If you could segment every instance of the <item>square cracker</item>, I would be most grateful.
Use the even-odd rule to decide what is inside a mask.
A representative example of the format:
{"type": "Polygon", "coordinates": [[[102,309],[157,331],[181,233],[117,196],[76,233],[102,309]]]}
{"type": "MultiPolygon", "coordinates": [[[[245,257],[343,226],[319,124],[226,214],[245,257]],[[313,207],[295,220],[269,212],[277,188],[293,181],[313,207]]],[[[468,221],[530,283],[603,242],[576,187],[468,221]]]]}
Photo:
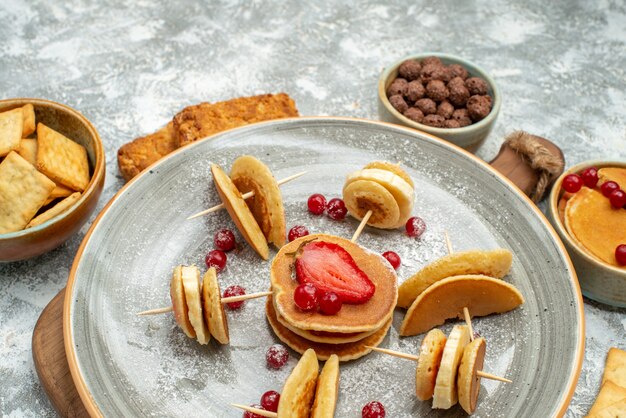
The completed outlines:
{"type": "Polygon", "coordinates": [[[70,188],[76,191],[85,191],[90,179],[87,153],[84,147],[41,123],[37,125],[37,139],[38,143],[37,160],[37,168],[54,181],[70,188]]]}
{"type": "Polygon", "coordinates": [[[626,351],[613,347],[611,347],[608,353],[602,380],[603,385],[608,380],[626,389],[626,351]]]}
{"type": "Polygon", "coordinates": [[[15,152],[10,152],[0,165],[0,234],[22,230],[42,206],[56,185],[53,181],[48,178],[15,152]]]}
{"type": "Polygon", "coordinates": [[[27,104],[22,107],[23,119],[23,128],[22,137],[25,138],[32,134],[35,130],[35,115],[34,108],[32,104],[27,104]]]}
{"type": "Polygon", "coordinates": [[[53,207],[42,213],[30,221],[26,227],[27,228],[33,227],[41,224],[51,219],[64,212],[72,206],[80,199],[81,193],[79,192],[75,192],[55,205],[53,207]]]}
{"type": "Polygon", "coordinates": [[[589,415],[590,418],[626,418],[626,397],[596,412],[592,415],[589,415]]]}
{"type": "Polygon", "coordinates": [[[592,416],[601,410],[623,399],[626,400],[626,389],[620,386],[609,380],[603,384],[593,405],[589,412],[589,416],[592,416]]]}
{"type": "Polygon", "coordinates": [[[20,142],[19,146],[16,151],[21,156],[34,166],[36,166],[37,145],[37,141],[34,139],[23,138],[20,142]]]}
{"type": "Polygon", "coordinates": [[[23,124],[23,114],[21,108],[20,108],[0,113],[0,156],[4,156],[13,150],[15,150],[19,147],[22,136],[23,124]]]}

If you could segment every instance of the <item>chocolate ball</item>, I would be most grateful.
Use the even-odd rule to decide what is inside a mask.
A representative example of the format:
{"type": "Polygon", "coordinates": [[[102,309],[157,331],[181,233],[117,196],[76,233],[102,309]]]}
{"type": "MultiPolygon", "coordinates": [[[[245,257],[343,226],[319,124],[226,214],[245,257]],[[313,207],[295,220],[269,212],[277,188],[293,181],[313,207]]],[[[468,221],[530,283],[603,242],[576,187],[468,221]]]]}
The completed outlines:
{"type": "Polygon", "coordinates": [[[398,112],[403,113],[408,109],[408,105],[402,96],[398,94],[389,97],[389,101],[391,104],[398,112]]]}
{"type": "Polygon", "coordinates": [[[465,108],[461,108],[463,109],[457,109],[453,112],[452,117],[452,119],[457,121],[460,125],[460,127],[462,127],[467,126],[472,124],[472,122],[469,116],[468,110],[465,108]]]}
{"type": "Polygon", "coordinates": [[[422,66],[418,61],[414,60],[407,60],[402,62],[398,68],[398,73],[400,77],[404,78],[409,81],[415,80],[415,79],[419,78],[422,66]]]}
{"type": "Polygon", "coordinates": [[[425,96],[425,88],[419,80],[415,80],[408,83],[406,95],[407,99],[413,102],[415,102],[425,96]]]}
{"type": "Polygon", "coordinates": [[[456,108],[464,107],[466,103],[470,96],[470,94],[468,90],[465,86],[462,80],[458,76],[448,83],[449,93],[448,99],[456,108]],[[455,82],[455,80],[460,80],[462,83],[455,82]]]}
{"type": "Polygon", "coordinates": [[[449,119],[444,121],[444,127],[447,128],[460,128],[461,126],[459,122],[457,120],[453,119],[449,119]]]}
{"type": "Polygon", "coordinates": [[[465,80],[465,85],[469,91],[471,95],[487,95],[488,86],[485,80],[477,77],[472,77],[465,80]]]}
{"type": "Polygon", "coordinates": [[[451,78],[447,85],[448,88],[451,89],[450,88],[462,86],[465,87],[465,82],[462,78],[457,76],[458,77],[455,77],[451,78]]]}
{"type": "Polygon", "coordinates": [[[437,114],[441,116],[445,119],[449,119],[452,115],[454,111],[454,107],[449,101],[445,100],[438,105],[437,110],[437,114]]]}
{"type": "Polygon", "coordinates": [[[387,97],[390,97],[394,95],[398,95],[398,94],[403,96],[406,95],[408,84],[407,80],[403,78],[396,78],[387,89],[387,97]]]}
{"type": "Polygon", "coordinates": [[[459,64],[452,64],[448,66],[448,69],[451,74],[451,78],[459,77],[463,80],[467,79],[469,74],[468,73],[468,72],[464,67],[459,64]]]}
{"type": "Polygon", "coordinates": [[[443,65],[442,60],[441,62],[440,58],[433,56],[429,56],[431,57],[427,57],[422,60],[422,66],[428,65],[431,64],[441,66],[443,65]]]}
{"type": "Polygon", "coordinates": [[[481,120],[487,116],[491,110],[490,101],[486,96],[474,95],[468,99],[467,104],[467,108],[469,116],[474,122],[481,120]]]}
{"type": "Polygon", "coordinates": [[[434,114],[432,114],[424,117],[422,123],[426,125],[439,128],[444,126],[445,120],[442,116],[434,114]]]}
{"type": "Polygon", "coordinates": [[[404,116],[418,123],[421,123],[424,118],[424,116],[423,112],[419,109],[415,107],[410,108],[404,112],[404,116]]]}
{"type": "Polygon", "coordinates": [[[439,65],[433,64],[423,65],[420,75],[420,79],[423,84],[427,84],[432,80],[441,80],[446,82],[450,80],[450,74],[446,67],[439,65]]]}
{"type": "Polygon", "coordinates": [[[426,95],[435,101],[440,102],[446,99],[449,95],[449,91],[444,82],[440,80],[431,80],[426,87],[426,95]]]}
{"type": "Polygon", "coordinates": [[[436,104],[432,99],[426,98],[422,98],[424,99],[420,99],[415,102],[415,106],[422,111],[424,115],[436,114],[437,108],[436,104]]]}

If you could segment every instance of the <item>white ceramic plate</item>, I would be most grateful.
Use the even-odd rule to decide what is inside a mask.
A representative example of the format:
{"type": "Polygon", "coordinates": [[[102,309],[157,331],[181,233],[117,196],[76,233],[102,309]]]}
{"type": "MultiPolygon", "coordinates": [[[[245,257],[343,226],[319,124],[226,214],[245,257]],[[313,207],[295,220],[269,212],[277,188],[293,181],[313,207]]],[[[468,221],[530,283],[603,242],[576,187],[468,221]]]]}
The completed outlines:
{"type": "MultiPolygon", "coordinates": [[[[90,413],[108,416],[200,416],[241,417],[241,412],[228,406],[232,402],[255,404],[266,390],[279,390],[299,356],[293,352],[288,365],[278,372],[266,368],[264,354],[268,347],[278,341],[265,321],[263,300],[249,301],[241,311],[229,314],[232,344],[201,346],[177,329],[171,314],[138,318],[135,312],[170,304],[168,289],[173,266],[183,263],[204,266],[204,256],[212,247],[213,232],[222,227],[235,228],[225,212],[187,222],[186,217],[219,202],[208,168],[212,161],[229,170],[232,160],[243,154],[253,154],[267,163],[279,179],[305,169],[309,174],[282,187],[289,227],[302,223],[312,232],[328,232],[349,238],[359,222],[349,217],[341,222],[307,214],[306,198],[317,191],[330,198],[340,196],[345,175],[373,160],[400,161],[416,181],[415,214],[425,219],[428,230],[420,240],[410,239],[401,231],[384,231],[367,228],[358,242],[375,251],[395,250],[404,262],[398,273],[401,282],[427,263],[446,253],[442,232],[448,230],[455,250],[503,247],[514,252],[513,272],[505,278],[517,286],[527,300],[521,308],[507,314],[475,319],[475,328],[488,342],[485,370],[514,380],[513,385],[483,380],[476,417],[545,417],[563,414],[573,393],[582,362],[584,334],[582,302],[574,271],[560,241],[538,209],[505,179],[480,160],[444,142],[412,130],[376,122],[336,118],[301,118],[260,124],[226,132],[179,150],[140,176],[113,198],[89,231],[77,255],[68,284],[64,316],[66,349],[72,373],[82,398],[90,413]]],[[[430,402],[419,402],[414,395],[415,365],[408,361],[373,353],[357,361],[342,364],[337,417],[359,417],[363,404],[376,399],[385,405],[388,417],[433,416],[463,416],[458,405],[447,411],[432,411],[430,402]]],[[[268,289],[268,265],[245,244],[239,253],[229,253],[228,267],[219,277],[222,288],[232,284],[244,285],[249,292],[268,289]]],[[[404,312],[397,310],[391,330],[381,346],[415,354],[423,337],[398,338],[398,329],[404,312]]]]}

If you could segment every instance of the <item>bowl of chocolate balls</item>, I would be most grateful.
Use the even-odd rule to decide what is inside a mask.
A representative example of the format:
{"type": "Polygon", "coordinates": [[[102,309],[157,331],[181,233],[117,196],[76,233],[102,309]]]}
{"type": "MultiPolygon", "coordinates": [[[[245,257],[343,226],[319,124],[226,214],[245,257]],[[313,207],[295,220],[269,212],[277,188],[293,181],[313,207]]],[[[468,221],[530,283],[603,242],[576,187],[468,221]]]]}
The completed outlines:
{"type": "Polygon", "coordinates": [[[456,56],[440,53],[425,53],[407,57],[394,63],[383,72],[379,80],[378,95],[379,116],[385,121],[410,127],[434,135],[471,151],[477,149],[488,135],[493,127],[500,108],[500,96],[494,80],[484,71],[474,64],[456,56]]]}

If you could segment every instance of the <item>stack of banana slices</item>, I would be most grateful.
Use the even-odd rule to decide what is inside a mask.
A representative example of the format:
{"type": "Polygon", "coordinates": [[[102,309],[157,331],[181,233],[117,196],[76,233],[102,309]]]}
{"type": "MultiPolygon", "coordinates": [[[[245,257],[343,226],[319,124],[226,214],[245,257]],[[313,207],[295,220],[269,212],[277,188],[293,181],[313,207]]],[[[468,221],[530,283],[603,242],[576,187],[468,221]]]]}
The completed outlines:
{"type": "Polygon", "coordinates": [[[394,229],[403,226],[411,216],[414,202],[414,184],[410,176],[396,164],[380,161],[376,161],[366,165],[360,170],[348,175],[343,188],[343,200],[350,214],[361,221],[370,210],[372,212],[367,224],[374,227],[384,229],[394,229]]]}
{"type": "Polygon", "coordinates": [[[268,416],[299,418],[333,418],[336,407],[339,387],[339,359],[335,354],[329,357],[320,374],[318,357],[314,349],[307,349],[286,381],[281,392],[277,413],[270,413],[241,405],[232,405],[240,408],[268,416]]]}
{"type": "Polygon", "coordinates": [[[175,321],[188,337],[197,339],[199,343],[204,345],[208,344],[212,336],[221,344],[229,344],[229,333],[227,319],[221,301],[221,294],[215,268],[210,268],[205,274],[200,283],[200,270],[195,266],[180,266],[175,267],[170,285],[170,293],[175,321]]]}
{"type": "Polygon", "coordinates": [[[245,155],[236,159],[231,168],[230,178],[218,164],[211,164],[211,170],[218,193],[226,209],[242,235],[251,247],[266,261],[269,257],[269,250],[268,243],[274,244],[276,248],[280,248],[286,243],[286,229],[285,214],[282,197],[278,183],[267,166],[259,160],[253,156],[245,155]],[[246,200],[243,199],[242,194],[254,191],[254,196],[246,200]]]}

